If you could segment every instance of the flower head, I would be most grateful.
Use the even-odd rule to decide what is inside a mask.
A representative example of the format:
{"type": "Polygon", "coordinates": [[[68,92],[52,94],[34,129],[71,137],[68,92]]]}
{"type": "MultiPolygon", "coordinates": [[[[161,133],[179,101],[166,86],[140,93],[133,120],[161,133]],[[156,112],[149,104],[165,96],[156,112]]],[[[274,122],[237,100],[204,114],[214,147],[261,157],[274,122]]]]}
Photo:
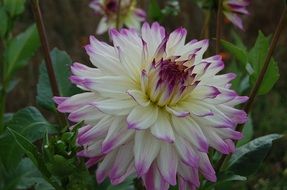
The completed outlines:
{"type": "Polygon", "coordinates": [[[140,22],[144,21],[146,16],[146,13],[141,9],[135,7],[136,5],[136,1],[134,0],[120,0],[122,1],[116,0],[94,0],[90,3],[90,7],[98,14],[103,15],[103,17],[100,21],[97,30],[97,34],[101,34],[105,32],[110,28],[116,28],[118,12],[119,8],[120,10],[119,27],[128,26],[126,27],[139,29],[140,27],[140,22]]]}
{"type": "Polygon", "coordinates": [[[236,26],[243,30],[243,25],[242,20],[240,17],[240,15],[248,15],[249,13],[246,7],[250,4],[251,0],[224,0],[223,3],[223,8],[224,8],[223,12],[226,18],[230,21],[236,26]]]}
{"type": "Polygon", "coordinates": [[[108,176],[113,184],[121,183],[127,176],[135,174],[143,179],[144,185],[150,190],[164,190],[178,182],[181,190],[199,187],[199,173],[211,181],[216,181],[216,175],[207,155],[209,146],[224,154],[229,154],[235,150],[233,140],[241,139],[242,135],[234,129],[237,124],[246,122],[247,116],[245,112],[234,108],[234,106],[246,101],[247,97],[239,96],[232,90],[230,81],[234,79],[235,75],[231,73],[218,75],[217,73],[223,69],[224,64],[220,56],[202,58],[208,46],[208,40],[185,42],[187,32],[184,28],[180,28],[167,35],[164,28],[157,23],[150,25],[146,23],[142,27],[140,36],[134,29],[111,30],[109,34],[113,41],[113,46],[107,44],[98,40],[92,36],[86,49],[91,61],[96,68],[91,68],[79,63],[73,63],[71,81],[86,92],[68,98],[60,97],[55,98],[59,111],[69,113],[69,119],[74,122],[84,121],[85,126],[79,129],[77,143],[84,148],[77,155],[88,158],[87,165],[89,167],[99,162],[96,174],[98,182],[102,182],[108,176]]]}

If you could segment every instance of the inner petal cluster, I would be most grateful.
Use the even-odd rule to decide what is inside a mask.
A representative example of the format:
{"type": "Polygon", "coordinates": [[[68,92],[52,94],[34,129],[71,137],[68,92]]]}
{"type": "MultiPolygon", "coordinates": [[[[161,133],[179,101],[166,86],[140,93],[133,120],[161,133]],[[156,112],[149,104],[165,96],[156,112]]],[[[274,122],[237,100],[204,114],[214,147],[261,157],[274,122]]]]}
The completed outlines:
{"type": "Polygon", "coordinates": [[[168,59],[164,60],[162,59],[157,62],[154,60],[150,68],[148,75],[148,88],[147,94],[152,102],[159,106],[172,105],[176,104],[177,102],[185,97],[197,83],[195,79],[195,73],[191,73],[194,67],[188,67],[188,63],[193,61],[192,60],[182,61],[176,61],[174,57],[173,59],[168,59]]]}

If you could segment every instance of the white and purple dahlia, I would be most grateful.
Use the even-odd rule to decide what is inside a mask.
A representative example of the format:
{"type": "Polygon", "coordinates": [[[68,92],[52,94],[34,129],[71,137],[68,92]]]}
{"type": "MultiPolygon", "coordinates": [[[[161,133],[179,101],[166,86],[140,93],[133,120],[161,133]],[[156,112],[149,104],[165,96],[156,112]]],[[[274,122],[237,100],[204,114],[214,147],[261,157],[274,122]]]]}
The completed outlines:
{"type": "Polygon", "coordinates": [[[179,184],[180,190],[195,189],[200,186],[199,174],[203,175],[208,181],[216,182],[216,175],[207,155],[210,146],[225,155],[234,152],[235,147],[233,141],[242,138],[242,133],[235,131],[235,125],[246,122],[248,115],[243,111],[233,107],[246,101],[248,97],[238,96],[236,92],[230,89],[232,81],[235,77],[234,73],[218,74],[225,66],[220,56],[202,58],[208,46],[208,40],[185,42],[187,32],[185,28],[180,28],[167,35],[164,28],[157,23],[150,25],[146,23],[141,27],[141,35],[132,29],[110,30],[109,33],[114,45],[101,42],[91,35],[90,44],[85,47],[92,63],[97,68],[91,68],[79,63],[73,63],[71,81],[86,92],[69,97],[54,97],[60,112],[69,113],[69,120],[76,122],[84,121],[85,126],[79,129],[77,140],[78,145],[84,147],[77,155],[88,158],[86,163],[88,167],[98,164],[96,175],[97,180],[100,184],[108,176],[113,184],[118,184],[131,175],[140,177],[148,190],[166,190],[171,185],[179,184]]]}
{"type": "Polygon", "coordinates": [[[93,0],[90,4],[89,6],[94,10],[96,14],[103,15],[103,17],[100,21],[96,32],[97,34],[101,34],[112,28],[116,28],[118,12],[119,7],[120,8],[120,12],[119,25],[120,28],[124,26],[126,26],[130,28],[134,28],[139,29],[140,27],[140,23],[144,21],[145,21],[146,15],[146,14],[142,9],[136,8],[136,0],[120,0],[122,1],[116,0],[93,0]]]}
{"type": "Polygon", "coordinates": [[[230,21],[236,26],[242,30],[243,30],[243,25],[242,20],[240,17],[240,15],[248,15],[249,13],[247,9],[246,9],[249,4],[250,4],[251,0],[223,0],[223,12],[226,18],[230,21]]]}

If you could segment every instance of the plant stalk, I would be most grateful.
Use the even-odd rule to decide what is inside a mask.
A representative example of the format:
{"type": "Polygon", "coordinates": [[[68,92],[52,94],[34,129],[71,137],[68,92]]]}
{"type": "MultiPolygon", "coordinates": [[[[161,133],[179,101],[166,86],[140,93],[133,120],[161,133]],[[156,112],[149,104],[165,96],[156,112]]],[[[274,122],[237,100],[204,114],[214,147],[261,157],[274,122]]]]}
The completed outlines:
{"type": "Polygon", "coordinates": [[[116,26],[117,30],[119,30],[120,26],[120,21],[121,7],[121,0],[118,0],[118,7],[117,11],[116,26]]]}
{"type": "MultiPolygon", "coordinates": [[[[287,14],[287,6],[285,6],[282,14],[276,28],[275,33],[272,39],[271,44],[266,57],[262,68],[254,86],[251,91],[249,95],[249,99],[248,100],[244,106],[243,109],[247,114],[249,113],[252,106],[262,83],[267,70],[270,63],[270,61],[278,43],[279,38],[282,32],[284,24],[285,24],[284,21],[287,14]]],[[[216,171],[219,171],[224,164],[228,156],[227,155],[223,155],[218,162],[216,166],[216,171]]],[[[237,126],[237,131],[242,132],[244,126],[245,125],[241,124],[237,126]]],[[[237,143],[237,141],[234,142],[237,143]]]]}
{"type": "MultiPolygon", "coordinates": [[[[1,76],[2,76],[1,79],[2,89],[0,89],[0,134],[4,131],[5,127],[4,129],[4,118],[6,103],[6,82],[4,73],[5,67],[5,63],[4,60],[0,66],[1,66],[1,73],[2,71],[1,76]]],[[[2,43],[4,44],[6,42],[2,43]]],[[[4,46],[6,45],[4,45],[2,45],[4,46]]]]}
{"type": "Polygon", "coordinates": [[[3,81],[2,86],[2,88],[0,92],[1,93],[0,96],[0,135],[4,130],[4,115],[5,111],[6,99],[6,88],[3,80],[2,83],[3,81]]]}
{"type": "Polygon", "coordinates": [[[205,16],[204,22],[201,32],[201,37],[204,39],[209,39],[209,36],[210,32],[209,34],[210,30],[209,32],[210,27],[209,24],[210,26],[211,11],[212,10],[207,10],[206,12],[205,10],[205,14],[204,12],[205,16]]]}
{"type": "MultiPolygon", "coordinates": [[[[39,2],[38,0],[31,0],[32,8],[40,38],[42,49],[44,55],[45,63],[47,70],[51,87],[52,92],[53,96],[60,96],[60,95],[57,82],[50,55],[50,50],[47,37],[45,26],[43,20],[42,14],[40,9],[39,2]]],[[[56,112],[57,115],[56,115],[61,125],[64,126],[68,123],[67,122],[65,115],[59,112],[56,112]]]]}
{"type": "Polygon", "coordinates": [[[218,0],[218,4],[217,17],[217,22],[216,27],[217,25],[216,32],[216,54],[219,54],[220,52],[220,44],[222,29],[222,14],[223,4],[223,0],[218,0]]]}

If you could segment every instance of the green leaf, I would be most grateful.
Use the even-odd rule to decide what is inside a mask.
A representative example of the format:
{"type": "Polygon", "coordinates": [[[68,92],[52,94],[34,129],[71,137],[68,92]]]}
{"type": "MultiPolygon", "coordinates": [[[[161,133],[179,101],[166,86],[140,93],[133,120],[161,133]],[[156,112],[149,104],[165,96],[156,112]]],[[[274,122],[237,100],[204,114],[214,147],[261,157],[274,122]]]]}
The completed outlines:
{"type": "Polygon", "coordinates": [[[151,0],[149,4],[148,11],[149,18],[152,20],[157,20],[155,21],[161,20],[161,19],[163,16],[161,12],[160,6],[159,5],[157,1],[158,0],[151,0]]]}
{"type": "Polygon", "coordinates": [[[124,182],[120,184],[115,186],[111,185],[106,189],[109,190],[133,190],[135,189],[133,183],[133,178],[129,177],[130,178],[127,178],[124,182]]]}
{"type": "Polygon", "coordinates": [[[7,14],[4,8],[2,7],[0,7],[0,27],[1,25],[0,30],[0,38],[3,38],[7,31],[8,27],[8,19],[7,14]]]}
{"type": "Polygon", "coordinates": [[[54,181],[51,180],[51,175],[47,168],[43,159],[38,151],[36,146],[34,145],[26,138],[19,133],[14,130],[10,128],[8,128],[9,133],[12,134],[13,137],[16,142],[30,159],[39,170],[46,180],[57,189],[60,189],[58,184],[54,181]]]}
{"type": "MultiPolygon", "coordinates": [[[[28,139],[32,142],[43,138],[46,131],[50,133],[55,133],[56,131],[55,127],[48,122],[35,107],[27,107],[15,113],[9,120],[6,125],[8,127],[16,131],[28,139]]],[[[11,169],[16,168],[22,157],[23,156],[23,152],[20,148],[15,142],[11,135],[10,136],[7,132],[0,135],[0,157],[5,167],[11,169]]]]}
{"type": "MultiPolygon", "coordinates": [[[[250,80],[252,85],[254,85],[257,79],[264,64],[266,57],[268,53],[269,45],[270,38],[263,36],[265,35],[261,32],[260,31],[254,46],[250,51],[248,55],[248,61],[251,65],[254,71],[251,75],[251,76],[250,80]]],[[[266,73],[259,90],[257,95],[262,95],[268,93],[272,88],[279,78],[279,69],[277,64],[273,58],[272,58],[266,73]]]]}
{"type": "MultiPolygon", "coordinates": [[[[70,68],[72,61],[71,59],[66,52],[58,50],[56,48],[51,51],[51,56],[54,69],[60,93],[63,96],[70,96],[75,94],[81,92],[80,90],[70,83],[69,79],[70,74],[71,76],[70,68]]],[[[55,112],[56,109],[54,103],[52,99],[52,95],[48,74],[44,62],[40,65],[39,72],[40,73],[39,80],[37,86],[37,103],[44,108],[55,112]]]]}
{"type": "Polygon", "coordinates": [[[4,0],[3,3],[3,4],[5,8],[10,14],[13,17],[20,14],[24,11],[25,5],[26,0],[4,0]]]}
{"type": "Polygon", "coordinates": [[[244,51],[244,49],[237,46],[229,42],[222,40],[221,39],[221,43],[224,48],[240,62],[244,69],[247,62],[248,55],[247,53],[245,49],[244,51]]]}
{"type": "Polygon", "coordinates": [[[257,171],[268,152],[272,146],[272,141],[282,137],[282,135],[276,134],[271,134],[261,137],[257,138],[242,146],[238,148],[234,154],[231,157],[228,164],[228,170],[235,173],[236,174],[240,175],[247,176],[257,171]]]}
{"type": "Polygon", "coordinates": [[[29,58],[31,58],[40,45],[38,33],[35,25],[33,24],[24,32],[20,34],[9,42],[6,50],[4,56],[6,66],[5,77],[7,79],[9,79],[15,71],[22,67],[26,65],[29,58]]]}
{"type": "Polygon", "coordinates": [[[246,50],[247,49],[243,41],[242,42],[242,38],[233,30],[231,31],[231,35],[233,39],[236,46],[244,50],[246,50]]]}
{"type": "Polygon", "coordinates": [[[203,182],[200,188],[198,189],[207,190],[212,190],[216,189],[225,190],[230,189],[230,184],[234,182],[235,181],[246,181],[247,179],[246,177],[234,174],[233,172],[227,171],[220,171],[217,175],[217,181],[216,183],[212,183],[207,181],[203,181],[203,182]]]}
{"type": "Polygon", "coordinates": [[[244,123],[246,124],[244,125],[242,133],[243,133],[243,137],[239,142],[238,140],[237,146],[239,147],[245,144],[251,140],[253,136],[253,126],[252,119],[249,115],[249,118],[247,122],[248,123],[244,123]]]}
{"type": "Polygon", "coordinates": [[[66,177],[72,173],[72,172],[77,170],[76,169],[75,165],[73,165],[74,159],[67,159],[60,155],[56,155],[58,154],[54,155],[53,156],[53,162],[48,164],[49,172],[50,170],[52,174],[61,178],[66,177]]]}
{"type": "Polygon", "coordinates": [[[17,184],[17,189],[28,189],[34,187],[35,190],[54,190],[54,188],[44,179],[42,175],[29,158],[23,158],[17,168],[16,173],[18,175],[14,176],[20,179],[19,180],[17,184]]]}

